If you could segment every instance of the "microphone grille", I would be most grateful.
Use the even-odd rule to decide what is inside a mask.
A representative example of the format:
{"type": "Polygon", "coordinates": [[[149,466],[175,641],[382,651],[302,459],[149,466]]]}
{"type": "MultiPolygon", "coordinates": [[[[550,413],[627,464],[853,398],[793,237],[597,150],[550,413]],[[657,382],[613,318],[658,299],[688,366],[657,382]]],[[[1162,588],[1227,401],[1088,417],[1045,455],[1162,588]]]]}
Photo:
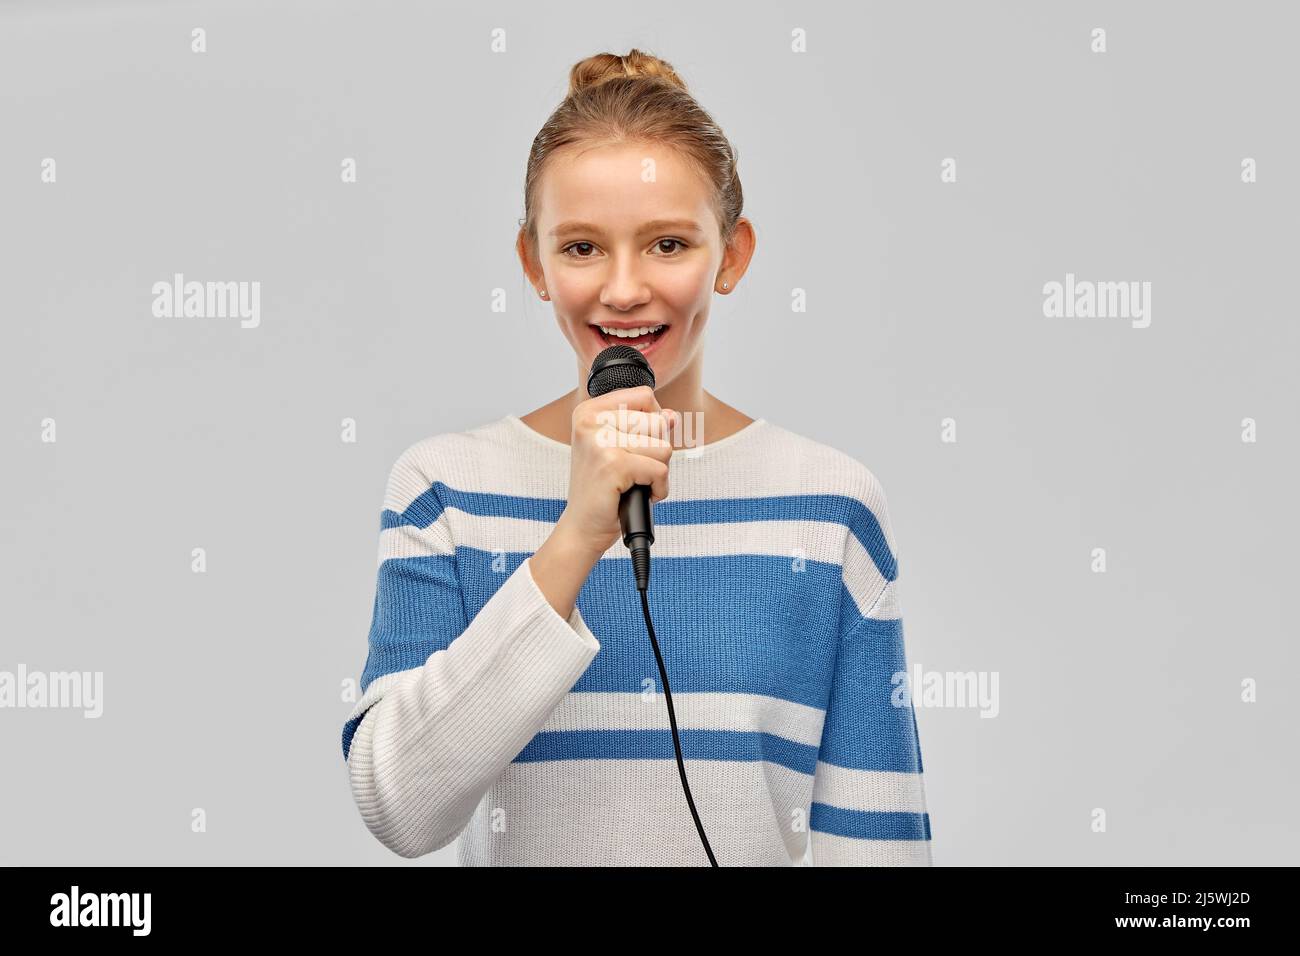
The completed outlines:
{"type": "Polygon", "coordinates": [[[616,389],[644,386],[655,387],[655,379],[653,371],[639,350],[627,345],[613,345],[599,353],[593,363],[587,382],[588,397],[598,397],[616,389]]]}

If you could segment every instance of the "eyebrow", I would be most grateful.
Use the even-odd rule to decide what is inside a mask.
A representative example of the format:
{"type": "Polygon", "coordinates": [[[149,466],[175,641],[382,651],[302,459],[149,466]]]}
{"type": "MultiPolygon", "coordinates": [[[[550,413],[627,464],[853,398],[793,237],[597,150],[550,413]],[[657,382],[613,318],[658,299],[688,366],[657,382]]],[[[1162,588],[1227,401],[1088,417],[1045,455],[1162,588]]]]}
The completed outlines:
{"type": "MultiPolygon", "coordinates": [[[[640,227],[639,233],[643,233],[667,229],[675,229],[685,231],[701,232],[699,225],[692,220],[684,219],[651,220],[640,227]]],[[[580,221],[570,221],[561,224],[550,231],[549,235],[556,236],[572,232],[584,232],[596,234],[602,233],[602,229],[597,224],[580,221]]]]}

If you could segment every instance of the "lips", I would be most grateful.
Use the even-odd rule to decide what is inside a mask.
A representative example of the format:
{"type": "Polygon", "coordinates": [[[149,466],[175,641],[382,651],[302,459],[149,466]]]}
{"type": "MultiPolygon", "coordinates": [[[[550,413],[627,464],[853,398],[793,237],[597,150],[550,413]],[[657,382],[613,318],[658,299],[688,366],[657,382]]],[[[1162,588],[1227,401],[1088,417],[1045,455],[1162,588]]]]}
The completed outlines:
{"type": "Polygon", "coordinates": [[[597,325],[591,325],[591,330],[602,349],[615,345],[628,345],[637,349],[645,355],[649,355],[659,347],[665,337],[671,334],[672,326],[666,324],[661,331],[631,338],[610,335],[606,335],[597,325]]]}

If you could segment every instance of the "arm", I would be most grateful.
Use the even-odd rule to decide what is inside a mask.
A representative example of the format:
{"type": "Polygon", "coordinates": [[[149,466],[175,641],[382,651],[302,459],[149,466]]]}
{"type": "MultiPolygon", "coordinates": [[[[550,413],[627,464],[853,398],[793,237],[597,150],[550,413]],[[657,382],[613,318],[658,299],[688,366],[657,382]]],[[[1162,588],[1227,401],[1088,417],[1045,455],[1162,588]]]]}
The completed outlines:
{"type": "Polygon", "coordinates": [[[378,576],[366,665],[360,681],[363,694],[343,728],[343,750],[354,798],[366,826],[382,843],[401,856],[415,858],[446,846],[461,832],[486,792],[540,728],[588,666],[600,647],[575,606],[567,619],[560,616],[533,579],[530,557],[520,562],[471,621],[467,620],[455,570],[455,548],[435,485],[428,476],[428,451],[417,444],[401,455],[390,474],[381,524],[378,576]]]}
{"type": "Polygon", "coordinates": [[[898,589],[898,570],[884,493],[873,477],[864,494],[856,496],[844,558],[840,642],[815,772],[810,822],[813,866],[932,865],[930,823],[926,805],[919,738],[906,680],[907,666],[898,589]]]}

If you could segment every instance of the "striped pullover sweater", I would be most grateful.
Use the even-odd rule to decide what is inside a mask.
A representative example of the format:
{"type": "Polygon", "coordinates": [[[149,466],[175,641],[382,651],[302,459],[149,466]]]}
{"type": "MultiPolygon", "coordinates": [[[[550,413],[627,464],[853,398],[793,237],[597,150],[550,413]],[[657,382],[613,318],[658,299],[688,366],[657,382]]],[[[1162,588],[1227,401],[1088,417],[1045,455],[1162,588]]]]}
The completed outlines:
{"type": "MultiPolygon", "coordinates": [[[[388,480],[382,511],[375,596],[360,698],[343,727],[342,746],[354,800],[369,831],[396,854],[416,858],[456,841],[460,865],[709,865],[681,788],[665,700],[625,545],[619,539],[592,569],[567,620],[551,607],[533,580],[528,559],[546,539],[566,504],[571,449],[509,415],[483,426],[421,439],[399,455],[388,480]]],[[[882,487],[872,473],[852,457],[760,418],[729,437],[671,456],[668,497],[651,505],[655,534],[648,602],[666,667],[691,794],[719,866],[779,865],[817,865],[931,865],[932,858],[918,734],[907,685],[896,548],[882,487]]]]}

